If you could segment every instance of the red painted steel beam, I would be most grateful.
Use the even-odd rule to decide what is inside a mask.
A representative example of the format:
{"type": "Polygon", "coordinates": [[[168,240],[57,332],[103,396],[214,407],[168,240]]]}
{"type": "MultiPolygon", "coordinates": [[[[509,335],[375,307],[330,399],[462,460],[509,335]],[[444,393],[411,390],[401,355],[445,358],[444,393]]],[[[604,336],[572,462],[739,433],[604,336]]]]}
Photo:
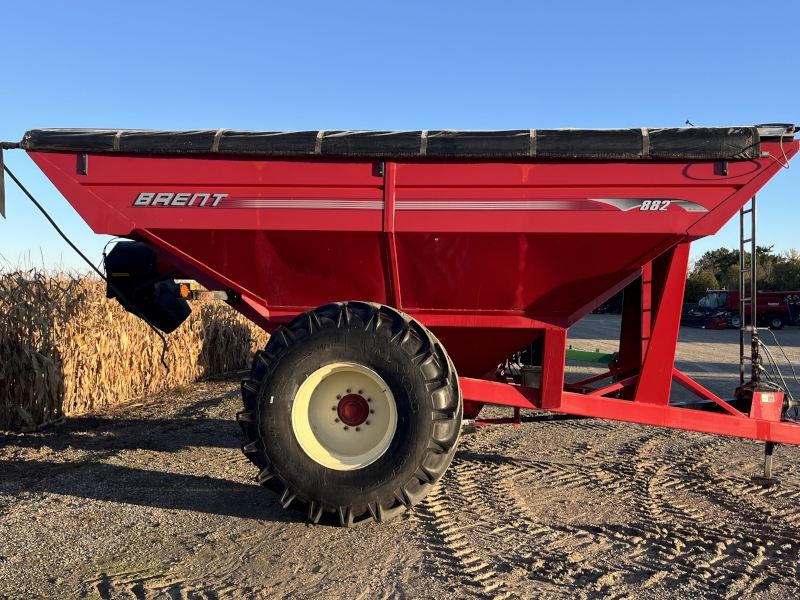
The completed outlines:
{"type": "MultiPolygon", "coordinates": [[[[690,409],[564,392],[561,397],[560,406],[556,412],[573,415],[608,419],[641,424],[782,443],[800,445],[800,424],[792,422],[778,422],[690,409]]],[[[479,402],[537,410],[542,409],[538,389],[461,377],[459,381],[465,402],[479,402]]]]}
{"type": "Polygon", "coordinates": [[[670,390],[680,324],[680,310],[683,294],[688,263],[690,243],[682,243],[653,261],[652,308],[652,319],[651,334],[634,398],[636,402],[665,405],[669,404],[670,390]]]}
{"type": "Polygon", "coordinates": [[[673,381],[703,399],[711,400],[733,415],[744,418],[748,417],[708,390],[681,372],[677,369],[673,368],[673,381]]]}
{"type": "Polygon", "coordinates": [[[386,162],[384,168],[384,187],[383,228],[385,245],[387,254],[386,258],[388,265],[388,281],[390,289],[387,296],[394,307],[402,310],[402,305],[395,226],[396,175],[397,166],[396,162],[386,162]]]}
{"type": "Polygon", "coordinates": [[[544,329],[566,326],[566,318],[555,317],[544,320],[534,319],[518,312],[504,311],[477,311],[467,310],[425,309],[407,308],[404,312],[416,318],[429,327],[463,327],[489,329],[544,329]]]}
{"type": "MultiPolygon", "coordinates": [[[[578,381],[573,383],[566,384],[575,387],[588,387],[588,384],[596,382],[618,374],[622,371],[615,368],[610,368],[607,372],[578,381]]],[[[591,390],[595,391],[596,387],[591,390]]]]}
{"type": "Polygon", "coordinates": [[[564,386],[564,379],[567,331],[563,329],[547,329],[544,336],[543,347],[543,359],[541,389],[541,404],[543,408],[558,410],[560,404],[564,386]]]}
{"type": "Polygon", "coordinates": [[[739,417],[718,413],[605,398],[569,393],[563,393],[561,406],[558,412],[575,415],[616,420],[628,422],[708,433],[798,445],[800,441],[800,424],[792,422],[777,422],[739,417]]]}
{"type": "Polygon", "coordinates": [[[459,381],[464,401],[485,403],[531,409],[539,409],[541,405],[540,393],[538,389],[464,377],[460,377],[459,381]]]}
{"type": "Polygon", "coordinates": [[[590,396],[601,397],[610,393],[632,385],[640,378],[637,374],[633,376],[617,382],[607,387],[591,391],[590,396]]]}

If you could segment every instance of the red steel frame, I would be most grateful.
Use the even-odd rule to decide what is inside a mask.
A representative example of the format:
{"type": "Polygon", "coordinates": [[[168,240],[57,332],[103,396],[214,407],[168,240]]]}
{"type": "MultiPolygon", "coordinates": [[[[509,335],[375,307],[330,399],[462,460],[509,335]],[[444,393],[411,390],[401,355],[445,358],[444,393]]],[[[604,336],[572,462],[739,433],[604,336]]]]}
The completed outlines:
{"type": "MultiPolygon", "coordinates": [[[[88,175],[75,174],[75,153],[29,153],[95,231],[139,239],[152,246],[166,263],[214,290],[229,287],[242,295],[237,309],[270,332],[305,309],[330,301],[356,299],[385,303],[405,311],[435,331],[459,368],[466,417],[476,418],[485,404],[513,407],[517,424],[521,407],[800,445],[800,424],[749,418],[674,368],[682,299],[691,241],[716,231],[800,149],[797,139],[786,145],[762,144],[775,158],[734,162],[723,173],[713,161],[684,164],[674,161],[627,164],[537,162],[528,164],[385,162],[379,179],[375,161],[321,161],[92,155],[88,175]],[[492,290],[507,275],[487,278],[497,261],[493,248],[480,249],[472,272],[481,274],[484,294],[472,309],[457,303],[464,288],[444,287],[442,302],[420,283],[409,247],[424,242],[432,264],[446,260],[463,236],[503,235],[521,245],[533,243],[535,236],[567,236],[584,245],[623,231],[629,235],[626,253],[620,253],[612,267],[593,255],[590,270],[584,269],[570,279],[544,281],[542,289],[557,291],[560,299],[520,294],[507,306],[508,289],[492,290]],[[602,375],[564,386],[567,328],[622,288],[626,290],[618,364],[602,375]],[[408,207],[432,197],[440,203],[506,198],[510,201],[604,197],[611,198],[637,197],[650,193],[702,203],[707,211],[701,217],[676,207],[661,222],[638,212],[572,211],[568,218],[555,211],[443,211],[439,208],[422,212],[408,207]],[[369,209],[304,211],[291,209],[216,211],[130,207],[138,190],[205,192],[210,186],[260,198],[343,199],[369,209]],[[370,288],[336,275],[321,280],[314,291],[323,290],[332,297],[286,291],[293,284],[311,281],[303,267],[322,251],[331,254],[338,238],[356,248],[358,259],[371,270],[370,288]],[[542,386],[533,389],[494,380],[493,359],[507,356],[541,335],[543,339],[542,386]],[[674,382],[721,406],[723,414],[670,406],[670,387],[674,382]],[[262,277],[271,259],[287,278],[282,288],[252,288],[261,279],[244,277],[248,268],[262,277]],[[287,256],[284,233],[327,241],[309,249],[300,241],[287,256]],[[480,338],[485,356],[473,361],[463,341],[480,338]],[[579,275],[593,293],[580,299],[568,298],[579,275]],[[244,266],[237,257],[253,251],[272,252],[244,266]],[[552,309],[576,299],[567,312],[552,309]],[[251,237],[268,230],[272,239],[251,237]],[[610,377],[615,381],[604,386],[598,382],[610,377]],[[634,248],[629,236],[639,236],[634,248]]],[[[570,257],[559,257],[566,265],[586,256],[578,247],[570,257]]],[[[536,249],[544,259],[550,250],[545,243],[536,249]]],[[[460,278],[473,275],[462,268],[460,278]]],[[[520,264],[518,274],[530,273],[520,264]]]]}
{"type": "Polygon", "coordinates": [[[626,288],[621,332],[619,362],[603,374],[565,385],[563,381],[566,331],[558,328],[548,329],[544,342],[543,378],[540,388],[529,388],[516,385],[461,377],[460,383],[465,403],[465,414],[477,414],[484,403],[537,410],[544,409],[572,415],[601,418],[791,444],[800,444],[800,423],[750,418],[678,370],[674,366],[690,243],[682,242],[644,267],[640,277],[626,288]],[[670,406],[670,387],[674,381],[700,398],[717,403],[725,412],[717,413],[670,406]],[[604,386],[591,385],[612,377],[617,381],[604,386]]]}

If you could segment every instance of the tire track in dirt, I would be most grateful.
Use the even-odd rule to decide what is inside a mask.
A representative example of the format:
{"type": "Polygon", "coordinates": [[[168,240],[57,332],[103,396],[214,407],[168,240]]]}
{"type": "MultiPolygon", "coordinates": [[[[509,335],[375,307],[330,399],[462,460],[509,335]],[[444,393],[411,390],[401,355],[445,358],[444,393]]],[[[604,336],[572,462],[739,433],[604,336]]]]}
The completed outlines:
{"type": "MultiPolygon", "coordinates": [[[[523,478],[529,471],[528,465],[515,461],[508,461],[515,466],[514,472],[496,468],[486,468],[484,474],[491,486],[490,504],[496,513],[503,513],[505,521],[511,524],[509,529],[492,531],[486,536],[487,546],[494,548],[507,548],[511,550],[505,559],[516,566],[523,576],[518,578],[516,587],[520,594],[524,594],[525,582],[536,581],[544,585],[542,589],[563,594],[566,590],[570,597],[578,597],[589,587],[598,584],[603,588],[605,581],[611,582],[617,574],[609,576],[592,560],[586,560],[594,546],[601,544],[611,545],[610,540],[602,539],[602,533],[595,528],[576,526],[564,523],[558,524],[547,524],[531,515],[527,507],[516,497],[514,488],[518,479],[523,478]]],[[[577,487],[572,478],[568,478],[570,487],[577,487]]]]}
{"type": "Polygon", "coordinates": [[[485,494],[483,478],[477,472],[474,464],[464,460],[457,455],[446,474],[421,505],[421,513],[427,517],[423,519],[429,533],[427,544],[433,561],[439,565],[447,579],[466,585],[461,591],[473,596],[500,600],[508,597],[503,579],[497,575],[497,566],[492,557],[475,544],[468,536],[468,532],[482,536],[491,520],[486,520],[487,512],[484,507],[485,494]]]}
{"type": "MultiPolygon", "coordinates": [[[[598,470],[594,464],[574,465],[554,462],[505,459],[519,468],[513,477],[498,477],[491,474],[496,497],[508,498],[504,508],[519,525],[513,535],[511,546],[526,549],[515,559],[528,563],[527,579],[532,579],[549,585],[560,594],[566,590],[569,597],[584,597],[588,594],[611,598],[615,597],[614,589],[622,581],[633,576],[629,571],[603,557],[629,554],[634,546],[616,531],[589,525],[575,525],[564,522],[547,524],[541,521],[519,494],[519,489],[533,478],[546,483],[548,488],[557,488],[560,492],[602,486],[611,486],[622,476],[605,470],[598,470]]],[[[597,430],[609,431],[606,422],[595,423],[581,422],[577,429],[593,432],[597,430]]],[[[497,445],[512,455],[520,455],[518,445],[511,440],[497,445]]]]}
{"type": "MultiPolygon", "coordinates": [[[[702,465],[708,451],[725,447],[731,440],[700,435],[675,450],[672,432],[652,429],[646,435],[639,435],[606,453],[591,457],[584,454],[580,465],[535,460],[493,459],[495,469],[485,469],[482,475],[497,487],[491,498],[514,497],[515,507],[493,505],[524,525],[516,528],[528,541],[534,536],[537,548],[527,558],[547,571],[544,580],[562,587],[571,581],[578,589],[595,580],[598,593],[608,594],[611,590],[602,587],[610,582],[636,581],[637,573],[652,573],[652,583],[670,587],[690,585],[710,597],[717,597],[722,589],[730,597],[755,590],[786,579],[772,575],[773,571],[796,572],[793,562],[780,557],[786,554],[786,548],[775,554],[759,544],[757,532],[764,519],[756,519],[756,513],[764,508],[756,505],[742,520],[753,522],[752,526],[731,525],[728,519],[709,520],[702,510],[671,496],[687,487],[701,488],[702,492],[716,502],[714,488],[725,490],[726,482],[689,469],[689,465],[702,465]],[[540,487],[544,483],[566,490],[578,490],[589,496],[600,488],[610,490],[636,514],[635,527],[558,527],[542,526],[531,530],[535,517],[519,494],[519,488],[529,484],[540,487]],[[554,563],[567,564],[570,558],[556,552],[559,544],[553,533],[574,538],[585,537],[584,547],[600,550],[592,564],[607,575],[593,579],[586,569],[562,570],[548,568],[554,563]],[[498,462],[514,465],[519,469],[513,474],[496,469],[498,462]]],[[[794,498],[797,490],[762,493],[745,483],[729,481],[740,492],[760,498],[772,496],[794,498]]],[[[488,445],[508,456],[523,455],[513,442],[496,442],[488,445]]],[[[797,531],[776,530],[770,536],[796,538],[797,531]]],[[[506,546],[516,546],[516,540],[506,540],[506,546]]]]}
{"type": "Polygon", "coordinates": [[[698,509],[686,511],[686,515],[698,524],[697,530],[705,533],[718,547],[717,555],[708,564],[717,564],[723,573],[728,570],[728,579],[717,578],[718,583],[725,583],[726,597],[757,591],[784,580],[779,573],[795,572],[800,544],[800,532],[796,525],[797,513],[794,501],[800,494],[800,489],[795,483],[798,479],[790,475],[797,472],[793,465],[788,467],[789,476],[783,486],[768,488],[753,485],[744,473],[738,477],[719,473],[718,461],[712,455],[706,460],[696,460],[697,450],[720,448],[734,440],[706,439],[671,457],[689,477],[673,477],[662,485],[661,495],[664,502],[671,502],[670,495],[688,488],[694,496],[707,498],[728,514],[728,522],[736,522],[736,527],[725,526],[720,529],[709,529],[707,515],[698,509]],[[784,509],[779,506],[780,501],[786,501],[784,509]],[[786,516],[795,517],[787,521],[786,516]]]}
{"type": "Polygon", "coordinates": [[[184,581],[171,578],[166,578],[161,575],[147,575],[133,572],[117,574],[112,577],[104,574],[94,581],[87,582],[89,590],[104,600],[153,600],[165,598],[172,600],[219,600],[221,597],[218,592],[205,587],[198,588],[188,584],[184,581]]]}
{"type": "MultiPolygon", "coordinates": [[[[632,507],[640,513],[640,518],[651,519],[656,528],[650,528],[652,543],[643,545],[642,550],[631,555],[630,559],[644,567],[670,573],[662,580],[667,583],[681,584],[689,580],[693,586],[714,595],[721,586],[730,592],[749,588],[753,582],[753,565],[762,562],[748,540],[752,527],[729,527],[727,520],[709,523],[708,515],[699,509],[693,510],[691,502],[680,504],[670,501],[669,487],[680,488],[681,483],[669,486],[675,479],[671,474],[690,464],[698,464],[702,459],[702,452],[727,445],[731,440],[703,436],[701,441],[693,440],[687,448],[677,452],[663,446],[674,436],[669,432],[656,432],[642,443],[642,438],[623,445],[622,451],[630,455],[628,466],[617,465],[623,472],[630,471],[630,478],[622,481],[627,487],[632,507]],[[718,562],[717,577],[713,579],[709,571],[698,572],[698,567],[718,562]]],[[[706,479],[689,474],[689,481],[703,483],[706,479]]]]}
{"type": "MultiPolygon", "coordinates": [[[[535,580],[546,585],[537,587],[561,594],[567,588],[577,593],[588,583],[601,579],[605,573],[592,566],[579,564],[582,557],[575,549],[575,540],[579,540],[578,546],[593,544],[594,532],[570,527],[553,527],[532,521],[528,514],[520,510],[506,487],[519,476],[537,467],[541,471],[546,471],[549,465],[509,459],[499,454],[483,455],[465,450],[460,451],[444,480],[441,493],[433,502],[434,511],[444,497],[448,503],[448,514],[473,515],[478,525],[469,526],[467,516],[461,519],[461,524],[447,522],[445,532],[469,531],[469,538],[465,540],[466,534],[458,537],[458,547],[452,543],[449,552],[469,557],[468,561],[480,561],[478,571],[487,574],[494,571],[487,587],[496,596],[505,597],[516,596],[518,592],[525,594],[515,582],[535,580]],[[497,570],[511,573],[495,588],[498,578],[497,570]],[[566,536],[573,541],[572,548],[568,550],[560,547],[566,536]]],[[[501,442],[492,444],[492,450],[506,450],[514,446],[501,442]]],[[[461,571],[461,563],[449,561],[450,570],[461,571]]]]}
{"type": "MultiPolygon", "coordinates": [[[[627,487],[632,506],[644,523],[652,523],[653,527],[644,527],[649,544],[643,544],[641,550],[630,557],[631,561],[641,566],[666,574],[661,580],[666,585],[679,585],[688,583],[713,595],[722,582],[727,587],[734,585],[740,587],[748,583],[750,576],[731,561],[735,556],[735,548],[725,542],[731,534],[736,535],[736,530],[720,531],[682,511],[682,506],[665,502],[665,484],[669,479],[667,473],[673,472],[682,462],[664,446],[674,437],[671,432],[659,431],[650,436],[641,444],[641,438],[623,446],[630,454],[630,479],[622,481],[627,487]],[[698,572],[698,566],[711,563],[700,558],[712,556],[725,567],[725,577],[708,582],[707,572],[698,572]]],[[[724,440],[716,438],[707,443],[711,445],[725,444],[724,440]]],[[[690,451],[696,456],[698,448],[694,447],[690,451]]]]}

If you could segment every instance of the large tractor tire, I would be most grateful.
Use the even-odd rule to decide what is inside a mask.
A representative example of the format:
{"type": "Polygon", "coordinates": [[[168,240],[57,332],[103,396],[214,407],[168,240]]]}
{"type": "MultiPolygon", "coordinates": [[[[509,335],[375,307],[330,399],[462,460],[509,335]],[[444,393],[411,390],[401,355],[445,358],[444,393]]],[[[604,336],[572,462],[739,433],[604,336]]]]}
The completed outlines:
{"type": "Polygon", "coordinates": [[[306,311],[273,333],[265,349],[256,354],[249,378],[242,382],[244,410],[236,416],[247,439],[242,452],[260,469],[255,481],[279,493],[282,506],[306,510],[310,522],[333,521],[345,526],[372,521],[383,522],[407,510],[424,498],[444,473],[453,458],[460,432],[463,412],[456,370],[441,344],[423,325],[401,312],[375,303],[341,302],[306,311]]]}

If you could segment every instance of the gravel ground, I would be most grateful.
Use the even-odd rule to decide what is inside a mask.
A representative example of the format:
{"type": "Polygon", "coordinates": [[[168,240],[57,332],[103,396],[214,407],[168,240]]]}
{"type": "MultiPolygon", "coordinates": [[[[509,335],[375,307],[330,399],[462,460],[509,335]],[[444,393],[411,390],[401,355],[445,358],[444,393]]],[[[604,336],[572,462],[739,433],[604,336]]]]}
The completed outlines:
{"type": "MultiPolygon", "coordinates": [[[[429,497],[412,512],[383,525],[369,525],[351,530],[305,524],[303,515],[281,509],[273,494],[253,484],[254,468],[239,452],[242,436],[233,418],[240,405],[238,377],[206,381],[93,416],[72,419],[34,434],[0,435],[0,598],[90,598],[181,599],[208,598],[746,598],[783,599],[797,597],[798,553],[800,549],[800,448],[781,446],[776,451],[778,486],[767,490],[750,484],[749,476],[760,471],[763,445],[750,441],[592,419],[492,427],[463,438],[452,467],[429,497]]],[[[681,329],[677,366],[719,395],[729,396],[738,382],[738,332],[681,329]]],[[[570,342],[580,349],[616,350],[619,317],[592,314],[570,330],[570,342]]],[[[800,329],[791,327],[775,333],[792,361],[800,365],[800,329]]],[[[593,369],[571,362],[567,379],[575,380],[593,369]]]]}

